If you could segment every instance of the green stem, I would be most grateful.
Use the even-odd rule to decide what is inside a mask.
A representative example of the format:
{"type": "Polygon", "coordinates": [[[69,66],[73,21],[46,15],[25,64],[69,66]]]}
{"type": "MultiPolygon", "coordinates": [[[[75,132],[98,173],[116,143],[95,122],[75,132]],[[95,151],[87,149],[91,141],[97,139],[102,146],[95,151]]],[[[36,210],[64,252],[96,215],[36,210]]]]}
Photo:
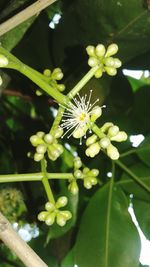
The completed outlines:
{"type": "Polygon", "coordinates": [[[58,112],[55,119],[51,128],[50,133],[51,134],[53,135],[55,131],[58,127],[61,121],[65,108],[61,106],[60,106],[58,110],[58,112]]]}
{"type": "Polygon", "coordinates": [[[98,66],[94,66],[96,67],[91,68],[88,72],[77,84],[68,94],[68,96],[71,100],[85,85],[94,75],[96,71],[99,67],[98,66]]]}
{"type": "MultiPolygon", "coordinates": [[[[18,182],[37,181],[42,181],[43,175],[43,174],[41,171],[40,173],[36,173],[22,174],[6,174],[0,175],[0,183],[14,182],[18,182]]],[[[71,173],[47,173],[47,179],[71,179],[73,178],[73,174],[71,173]]]]}
{"type": "Polygon", "coordinates": [[[105,137],[105,135],[96,124],[93,124],[91,130],[92,128],[92,130],[100,139],[104,137],[105,137]]]}
{"type": "Polygon", "coordinates": [[[142,187],[148,192],[150,193],[150,187],[146,185],[143,181],[139,180],[141,179],[127,167],[120,161],[118,160],[116,160],[115,163],[128,174],[132,177],[133,181],[134,180],[142,187]]]}
{"type": "Polygon", "coordinates": [[[47,163],[45,159],[42,159],[41,162],[41,167],[43,175],[42,180],[43,185],[45,189],[49,202],[53,202],[51,203],[55,204],[55,200],[50,186],[47,176],[47,172],[46,167],[47,163]]]}

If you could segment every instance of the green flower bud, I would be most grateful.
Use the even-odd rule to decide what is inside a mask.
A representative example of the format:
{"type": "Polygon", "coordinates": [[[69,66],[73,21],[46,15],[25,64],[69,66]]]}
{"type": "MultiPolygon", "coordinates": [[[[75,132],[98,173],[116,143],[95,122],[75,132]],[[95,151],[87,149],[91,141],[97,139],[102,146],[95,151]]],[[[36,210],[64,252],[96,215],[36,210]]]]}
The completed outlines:
{"type": "Polygon", "coordinates": [[[84,187],[87,189],[91,189],[92,188],[92,184],[90,178],[91,177],[87,177],[85,178],[84,179],[84,187]]]}
{"type": "Polygon", "coordinates": [[[86,168],[83,168],[83,174],[85,174],[89,173],[90,169],[88,167],[84,167],[86,168]]]}
{"type": "Polygon", "coordinates": [[[50,77],[51,73],[50,69],[45,69],[43,73],[45,76],[50,77]]]}
{"type": "Polygon", "coordinates": [[[102,115],[102,108],[98,106],[96,106],[92,109],[91,114],[91,121],[93,122],[102,115]]]}
{"type": "Polygon", "coordinates": [[[88,61],[88,65],[91,67],[96,67],[94,66],[98,65],[99,62],[97,61],[99,60],[94,57],[90,57],[88,61]]]}
{"type": "Polygon", "coordinates": [[[93,144],[88,147],[85,152],[87,156],[92,157],[92,158],[96,156],[100,151],[101,148],[99,143],[97,142],[93,144]]]}
{"type": "Polygon", "coordinates": [[[111,127],[110,127],[108,131],[108,136],[111,137],[116,136],[119,132],[119,127],[115,125],[111,127]]]}
{"type": "Polygon", "coordinates": [[[0,67],[6,67],[8,64],[9,63],[7,57],[1,54],[0,55],[0,67]]]}
{"type": "Polygon", "coordinates": [[[76,157],[74,160],[74,168],[77,169],[81,168],[82,166],[82,162],[80,158],[81,157],[76,157]]]}
{"type": "Polygon", "coordinates": [[[54,144],[54,146],[57,150],[59,153],[59,155],[63,153],[64,149],[62,145],[60,144],[54,144]]]}
{"type": "Polygon", "coordinates": [[[56,203],[55,207],[59,209],[61,207],[63,207],[67,205],[68,201],[67,197],[63,196],[61,197],[59,197],[56,203]]]}
{"type": "Polygon", "coordinates": [[[103,72],[102,68],[98,68],[98,69],[95,73],[95,75],[94,73],[95,78],[101,78],[101,77],[103,73],[103,72]]]}
{"type": "Polygon", "coordinates": [[[121,67],[122,63],[118,58],[114,58],[114,67],[117,68],[121,67]]]}
{"type": "Polygon", "coordinates": [[[40,90],[36,90],[36,92],[35,92],[37,96],[41,96],[43,94],[40,90]]]}
{"type": "Polygon", "coordinates": [[[116,147],[115,147],[111,144],[110,144],[107,149],[107,155],[113,160],[117,160],[119,157],[119,153],[116,147]]]}
{"type": "Polygon", "coordinates": [[[57,88],[60,92],[63,92],[65,89],[65,85],[63,84],[59,84],[58,83],[57,88]]]}
{"type": "Polygon", "coordinates": [[[75,180],[72,180],[68,187],[69,191],[74,195],[76,195],[78,193],[79,189],[77,184],[75,180]]]}
{"type": "Polygon", "coordinates": [[[114,141],[120,142],[128,140],[127,139],[127,134],[123,131],[119,131],[121,132],[117,132],[119,133],[113,137],[111,137],[111,140],[114,141]]]}
{"type": "Polygon", "coordinates": [[[0,78],[0,87],[2,85],[3,81],[1,75],[0,78]]]}
{"type": "Polygon", "coordinates": [[[39,131],[35,134],[40,138],[44,138],[42,137],[46,134],[42,131],[39,131]]]}
{"type": "Polygon", "coordinates": [[[109,45],[107,49],[107,51],[105,55],[105,57],[109,57],[117,53],[118,51],[118,45],[113,43],[114,44],[109,45]]]}
{"type": "Polygon", "coordinates": [[[86,49],[88,55],[94,57],[95,55],[95,47],[91,45],[89,45],[86,49]]]}
{"type": "Polygon", "coordinates": [[[45,145],[43,144],[41,144],[36,147],[36,152],[40,154],[44,154],[45,153],[47,149],[45,145]]]}
{"type": "Polygon", "coordinates": [[[90,180],[92,185],[96,185],[98,182],[96,177],[90,177],[90,180]]]}
{"type": "Polygon", "coordinates": [[[118,73],[117,72],[116,68],[112,67],[105,67],[105,71],[106,71],[108,75],[113,76],[114,76],[118,73]]]}
{"type": "Polygon", "coordinates": [[[75,170],[74,175],[77,179],[82,177],[82,172],[79,170],[75,170]]]}
{"type": "Polygon", "coordinates": [[[60,214],[64,216],[66,220],[68,220],[72,218],[72,216],[71,212],[66,210],[67,211],[61,211],[60,214]]]}
{"type": "Polygon", "coordinates": [[[96,55],[99,57],[103,57],[105,54],[106,50],[104,45],[102,44],[98,44],[95,49],[96,55]]]}
{"type": "Polygon", "coordinates": [[[99,143],[100,143],[100,146],[104,149],[105,149],[109,146],[110,142],[109,138],[105,137],[101,139],[99,143]]]}
{"type": "Polygon", "coordinates": [[[44,139],[45,142],[49,144],[52,144],[53,140],[54,140],[52,135],[50,134],[45,134],[44,139]]]}
{"type": "Polygon", "coordinates": [[[38,216],[38,220],[41,221],[45,221],[46,217],[47,217],[48,213],[47,211],[43,211],[39,213],[38,216]]]}
{"type": "Polygon", "coordinates": [[[59,212],[56,216],[56,221],[59,226],[63,227],[66,223],[66,217],[61,214],[61,212],[59,212]]]}
{"type": "Polygon", "coordinates": [[[93,134],[93,135],[88,138],[87,137],[86,144],[88,146],[89,146],[96,142],[97,140],[97,135],[93,134]]]}
{"type": "Polygon", "coordinates": [[[56,70],[55,68],[52,74],[52,77],[56,80],[61,80],[63,78],[63,74],[60,68],[56,68],[56,70]]]}
{"type": "Polygon", "coordinates": [[[44,154],[35,153],[34,156],[34,160],[37,162],[41,161],[43,159],[44,155],[44,154]]]}
{"type": "Polygon", "coordinates": [[[106,61],[104,61],[106,66],[109,67],[116,67],[114,66],[115,62],[114,59],[111,57],[109,57],[104,60],[106,61]]]}
{"type": "Polygon", "coordinates": [[[74,129],[73,136],[75,138],[79,138],[83,137],[86,133],[87,129],[87,126],[83,127],[78,127],[75,131],[74,129]]]}
{"type": "Polygon", "coordinates": [[[96,177],[99,175],[99,170],[97,169],[93,169],[91,170],[90,171],[90,175],[96,177]]]}
{"type": "Polygon", "coordinates": [[[51,213],[46,216],[45,223],[49,226],[53,224],[54,224],[55,220],[56,214],[57,213],[53,212],[51,213]]]}
{"type": "Polygon", "coordinates": [[[107,132],[108,129],[112,126],[113,126],[113,123],[109,122],[106,123],[100,128],[103,133],[107,132]]]}
{"type": "Polygon", "coordinates": [[[59,126],[55,132],[54,136],[56,139],[60,138],[63,134],[63,129],[60,127],[59,126]]]}
{"type": "Polygon", "coordinates": [[[32,135],[30,138],[30,140],[31,144],[35,147],[41,143],[41,139],[36,135],[32,135]]]}
{"type": "Polygon", "coordinates": [[[49,202],[48,201],[45,205],[45,209],[50,212],[54,211],[55,207],[55,205],[53,203],[49,202]]]}

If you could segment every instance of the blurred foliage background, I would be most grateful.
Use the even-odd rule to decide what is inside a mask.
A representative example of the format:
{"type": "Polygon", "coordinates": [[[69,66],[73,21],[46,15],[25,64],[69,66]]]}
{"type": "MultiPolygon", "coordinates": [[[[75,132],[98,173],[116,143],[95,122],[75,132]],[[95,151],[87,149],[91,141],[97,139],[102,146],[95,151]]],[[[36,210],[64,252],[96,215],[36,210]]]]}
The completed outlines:
{"type": "MultiPolygon", "coordinates": [[[[95,45],[99,43],[106,45],[115,42],[119,47],[118,57],[122,60],[123,64],[116,77],[111,78],[105,75],[99,80],[93,78],[82,90],[82,94],[93,88],[93,99],[100,98],[100,104],[106,103],[107,107],[97,125],[101,126],[105,121],[111,121],[127,132],[128,136],[142,134],[145,138],[140,147],[144,146],[145,150],[135,152],[120,160],[150,187],[150,78],[142,76],[139,80],[124,75],[121,69],[140,70],[150,70],[150,13],[148,1],[140,0],[129,1],[125,0],[64,0],[57,2],[42,12],[36,17],[30,19],[4,35],[0,37],[0,41],[3,46],[25,63],[42,72],[46,68],[52,69],[56,67],[63,68],[67,93],[88,70],[86,53],[85,49],[87,45],[95,45]],[[58,24],[53,21],[55,14],[60,14],[61,18],[58,24]]],[[[75,139],[70,139],[71,151],[77,151],[86,166],[100,169],[100,181],[106,185],[101,187],[97,186],[89,191],[80,188],[79,196],[73,198],[69,193],[70,208],[73,213],[73,218],[63,229],[57,226],[47,227],[37,221],[37,215],[46,199],[42,185],[38,182],[34,183],[0,184],[0,209],[12,222],[18,224],[18,229],[29,224],[39,232],[38,237],[32,238],[29,243],[50,267],[72,267],[76,266],[83,267],[139,267],[140,240],[136,229],[128,213],[128,207],[130,200],[129,195],[133,195],[132,203],[139,224],[146,237],[150,239],[150,194],[132,180],[130,176],[117,167],[115,175],[116,185],[111,196],[109,178],[107,173],[111,171],[111,161],[102,153],[93,159],[87,158],[84,153],[85,147],[78,144],[75,139]]],[[[40,167],[38,163],[27,157],[27,153],[32,150],[29,141],[29,137],[40,130],[47,132],[52,124],[53,120],[53,111],[58,108],[57,104],[47,96],[38,97],[35,93],[36,85],[20,74],[11,70],[0,70],[4,81],[0,89],[0,174],[38,172],[40,167]]],[[[33,2],[29,0],[0,0],[0,19],[1,23],[33,2]]],[[[73,165],[73,155],[66,148],[64,154],[55,162],[48,162],[48,171],[53,172],[70,172],[73,165]]],[[[0,250],[0,267],[23,266],[21,262],[6,248],[1,243],[0,250]]],[[[51,183],[56,196],[67,194],[67,183],[62,180],[51,183]]],[[[130,140],[118,146],[121,153],[132,149],[130,140]]],[[[69,141],[62,139],[63,144],[69,141]]]]}

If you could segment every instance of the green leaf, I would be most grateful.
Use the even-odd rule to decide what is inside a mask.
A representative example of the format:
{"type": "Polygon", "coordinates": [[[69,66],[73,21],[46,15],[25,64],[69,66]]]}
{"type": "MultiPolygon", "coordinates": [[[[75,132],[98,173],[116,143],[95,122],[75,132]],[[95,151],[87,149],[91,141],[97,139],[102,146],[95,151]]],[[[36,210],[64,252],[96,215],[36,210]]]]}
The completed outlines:
{"type": "Polygon", "coordinates": [[[142,79],[136,79],[132,77],[128,76],[127,78],[129,82],[131,85],[133,92],[135,92],[139,90],[140,88],[146,84],[142,79]]]}
{"type": "Polygon", "coordinates": [[[137,149],[137,154],[142,161],[150,167],[150,136],[147,136],[144,140],[140,145],[138,148],[139,148],[139,152],[137,149]]]}
{"type": "Polygon", "coordinates": [[[148,203],[144,201],[138,200],[134,198],[133,199],[133,208],[138,222],[140,227],[147,239],[150,239],[150,211],[149,213],[150,209],[150,203],[148,203]]]}
{"type": "MultiPolygon", "coordinates": [[[[128,174],[124,172],[121,177],[121,180],[118,182],[116,183],[119,185],[123,188],[125,192],[129,194],[133,194],[135,198],[137,198],[146,201],[150,202],[150,194],[131,178],[128,174]]],[[[137,163],[139,164],[134,164],[134,165],[129,167],[131,171],[139,177],[146,185],[150,187],[150,168],[141,163],[137,163]]]]}
{"type": "Polygon", "coordinates": [[[69,252],[63,260],[61,264],[61,267],[73,267],[75,263],[74,256],[74,247],[73,249],[69,251],[69,252]]]}
{"type": "Polygon", "coordinates": [[[85,211],[82,218],[80,227],[75,248],[75,263],[80,267],[101,267],[99,266],[108,267],[137,267],[139,264],[140,242],[138,234],[136,229],[132,221],[128,212],[128,205],[126,197],[123,193],[119,188],[113,187],[112,183],[110,182],[101,189],[97,191],[95,195],[91,198],[90,202],[85,211]]]}

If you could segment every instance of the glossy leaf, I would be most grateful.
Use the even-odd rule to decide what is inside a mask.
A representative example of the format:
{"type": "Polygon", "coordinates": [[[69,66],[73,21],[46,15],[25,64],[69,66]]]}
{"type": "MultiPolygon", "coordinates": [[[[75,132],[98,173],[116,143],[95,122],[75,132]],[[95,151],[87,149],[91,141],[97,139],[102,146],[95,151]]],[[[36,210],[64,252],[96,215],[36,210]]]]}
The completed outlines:
{"type": "Polygon", "coordinates": [[[137,267],[139,263],[140,243],[138,234],[136,229],[132,222],[132,221],[128,212],[128,205],[127,200],[124,194],[121,190],[117,188],[112,186],[111,182],[101,189],[97,191],[95,195],[92,197],[83,215],[77,238],[75,250],[75,262],[78,267],[101,267],[99,266],[108,267],[127,267],[137,267]]]}
{"type": "Polygon", "coordinates": [[[139,152],[137,149],[137,154],[142,161],[150,167],[150,136],[149,136],[147,137],[146,137],[142,143],[141,143],[139,147],[139,152]]]}

